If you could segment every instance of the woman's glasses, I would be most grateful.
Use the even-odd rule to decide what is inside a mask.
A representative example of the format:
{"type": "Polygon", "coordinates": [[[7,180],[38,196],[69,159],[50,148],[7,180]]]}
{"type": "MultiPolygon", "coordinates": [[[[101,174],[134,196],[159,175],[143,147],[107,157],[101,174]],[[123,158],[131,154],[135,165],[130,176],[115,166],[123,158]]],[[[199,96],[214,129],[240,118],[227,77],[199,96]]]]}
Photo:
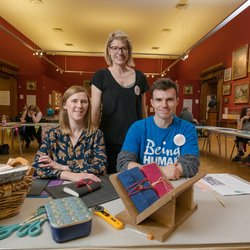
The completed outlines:
{"type": "Polygon", "coordinates": [[[125,53],[128,52],[128,48],[126,47],[121,47],[121,48],[114,46],[110,47],[110,48],[114,53],[118,53],[119,51],[120,49],[121,51],[121,52],[125,53]]]}

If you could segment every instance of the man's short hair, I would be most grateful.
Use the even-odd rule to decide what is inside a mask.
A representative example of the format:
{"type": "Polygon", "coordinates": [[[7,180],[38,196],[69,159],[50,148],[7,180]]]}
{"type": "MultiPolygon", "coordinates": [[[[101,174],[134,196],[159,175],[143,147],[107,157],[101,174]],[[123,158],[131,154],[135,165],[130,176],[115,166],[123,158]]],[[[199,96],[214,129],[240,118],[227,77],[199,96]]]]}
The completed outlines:
{"type": "Polygon", "coordinates": [[[163,91],[170,89],[170,88],[174,88],[176,92],[176,99],[178,96],[178,86],[175,82],[168,78],[161,78],[157,80],[153,83],[153,84],[150,89],[150,92],[153,99],[153,93],[155,89],[160,90],[165,90],[163,91]]]}
{"type": "Polygon", "coordinates": [[[182,110],[183,111],[188,111],[188,108],[187,107],[183,107],[182,110]]]}

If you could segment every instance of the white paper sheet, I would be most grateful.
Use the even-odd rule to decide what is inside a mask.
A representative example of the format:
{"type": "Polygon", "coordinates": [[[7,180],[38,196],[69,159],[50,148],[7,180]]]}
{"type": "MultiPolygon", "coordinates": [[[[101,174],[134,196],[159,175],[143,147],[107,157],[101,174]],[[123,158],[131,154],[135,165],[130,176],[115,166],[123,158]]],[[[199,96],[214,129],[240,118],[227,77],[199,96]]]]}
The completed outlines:
{"type": "Polygon", "coordinates": [[[244,182],[239,180],[228,174],[207,174],[206,176],[202,178],[202,181],[204,181],[206,185],[207,185],[212,188],[217,192],[222,195],[233,195],[250,194],[250,185],[245,183],[244,182]]]}
{"type": "Polygon", "coordinates": [[[10,105],[10,91],[0,91],[0,105],[6,105],[6,106],[10,105]]]}

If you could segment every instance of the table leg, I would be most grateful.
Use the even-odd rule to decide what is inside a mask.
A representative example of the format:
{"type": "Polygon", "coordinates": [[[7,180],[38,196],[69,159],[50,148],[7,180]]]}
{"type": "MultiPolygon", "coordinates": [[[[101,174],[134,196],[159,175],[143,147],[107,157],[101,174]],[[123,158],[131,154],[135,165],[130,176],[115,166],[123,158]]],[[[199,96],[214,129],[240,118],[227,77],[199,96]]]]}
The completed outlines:
{"type": "Polygon", "coordinates": [[[12,145],[12,149],[13,151],[14,138],[14,133],[13,129],[11,129],[11,133],[12,145]]]}
{"type": "Polygon", "coordinates": [[[219,150],[219,154],[221,157],[221,145],[220,134],[219,133],[217,134],[216,135],[218,143],[219,150]]]}
{"type": "Polygon", "coordinates": [[[22,148],[21,143],[19,130],[17,134],[17,135],[19,146],[21,157],[22,155],[22,148]]]}
{"type": "Polygon", "coordinates": [[[225,133],[225,157],[227,157],[227,135],[225,133]]]}
{"type": "Polygon", "coordinates": [[[206,144],[206,148],[205,157],[207,154],[207,150],[209,144],[209,149],[211,154],[210,141],[210,134],[212,133],[208,132],[207,142],[206,144]]]}

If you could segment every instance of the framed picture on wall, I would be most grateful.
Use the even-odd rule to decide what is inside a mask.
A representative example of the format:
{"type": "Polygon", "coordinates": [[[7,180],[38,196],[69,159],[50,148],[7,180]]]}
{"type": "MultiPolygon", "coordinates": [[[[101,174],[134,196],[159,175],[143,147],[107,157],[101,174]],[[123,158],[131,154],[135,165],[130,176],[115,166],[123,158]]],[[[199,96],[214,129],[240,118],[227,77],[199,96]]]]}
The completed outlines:
{"type": "Polygon", "coordinates": [[[60,109],[62,98],[62,93],[58,91],[54,90],[52,90],[52,109],[55,111],[59,111],[60,109]]]}
{"type": "Polygon", "coordinates": [[[231,68],[227,68],[229,69],[225,69],[224,72],[224,82],[232,80],[231,79],[231,68]]]}
{"type": "Polygon", "coordinates": [[[224,98],[224,103],[228,103],[229,102],[229,98],[224,98]]]}
{"type": "Polygon", "coordinates": [[[233,52],[232,67],[232,79],[234,80],[246,77],[247,75],[247,62],[248,48],[248,44],[238,49],[233,52]]]}
{"type": "Polygon", "coordinates": [[[249,82],[244,82],[246,83],[235,84],[234,87],[234,103],[248,103],[249,101],[249,82]]]}
{"type": "Polygon", "coordinates": [[[36,81],[26,81],[26,90],[36,90],[36,81]]]}
{"type": "Polygon", "coordinates": [[[192,95],[193,93],[193,85],[184,85],[183,90],[183,94],[186,95],[192,95]]]}
{"type": "Polygon", "coordinates": [[[89,96],[91,96],[91,85],[89,83],[91,82],[88,80],[83,80],[83,86],[88,92],[89,96]]]}
{"type": "Polygon", "coordinates": [[[230,95],[231,93],[231,84],[227,84],[223,85],[223,95],[230,95]]]}

